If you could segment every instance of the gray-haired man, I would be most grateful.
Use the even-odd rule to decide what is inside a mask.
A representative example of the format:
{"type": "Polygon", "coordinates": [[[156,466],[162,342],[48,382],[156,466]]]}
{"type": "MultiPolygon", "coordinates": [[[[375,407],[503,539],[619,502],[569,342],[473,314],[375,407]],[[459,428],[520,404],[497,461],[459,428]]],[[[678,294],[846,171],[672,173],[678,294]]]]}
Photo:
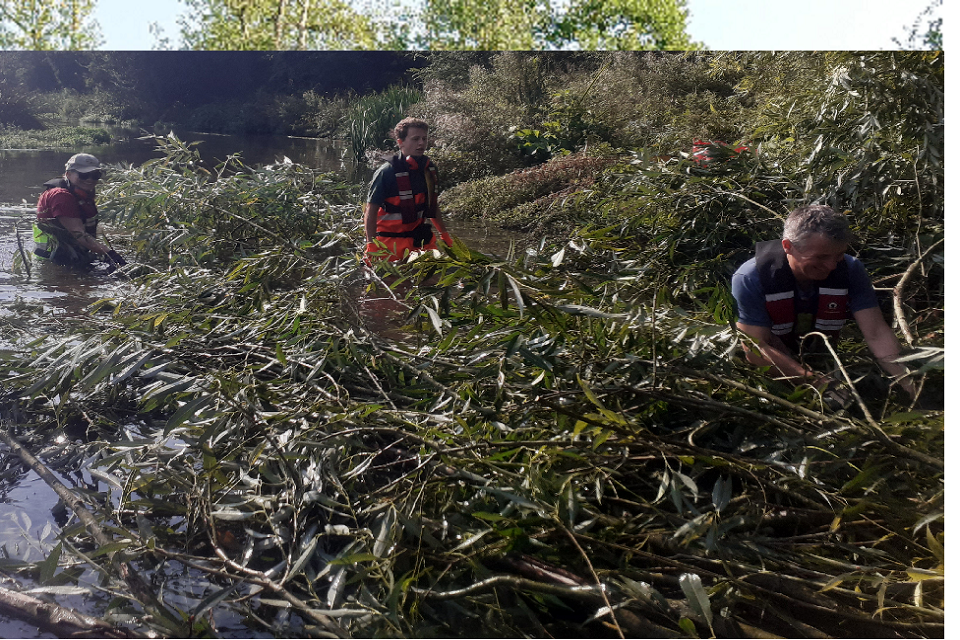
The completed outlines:
{"type": "Polygon", "coordinates": [[[753,344],[743,343],[747,360],[755,365],[770,366],[783,377],[795,383],[808,382],[819,388],[836,386],[836,381],[802,364],[796,357],[803,337],[807,332],[816,331],[835,339],[847,318],[852,316],[861,330],[872,353],[886,372],[899,379],[900,386],[913,398],[916,390],[903,365],[895,361],[900,355],[901,345],[880,311],[874,289],[862,262],[845,253],[852,238],[847,219],[826,205],[808,205],[792,211],[786,220],[782,239],[758,243],[755,256],[741,266],[733,276],[731,289],[738,306],[738,329],[752,339],[753,344]]]}

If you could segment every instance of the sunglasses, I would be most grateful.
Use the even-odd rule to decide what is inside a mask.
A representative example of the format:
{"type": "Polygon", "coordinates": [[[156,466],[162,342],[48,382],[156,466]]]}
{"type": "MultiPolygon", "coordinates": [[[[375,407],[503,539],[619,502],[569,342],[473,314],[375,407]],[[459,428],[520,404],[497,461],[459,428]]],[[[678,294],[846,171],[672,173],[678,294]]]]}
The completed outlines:
{"type": "Polygon", "coordinates": [[[100,180],[104,173],[100,170],[94,170],[88,172],[82,173],[78,172],[78,177],[82,180],[100,180]]]}

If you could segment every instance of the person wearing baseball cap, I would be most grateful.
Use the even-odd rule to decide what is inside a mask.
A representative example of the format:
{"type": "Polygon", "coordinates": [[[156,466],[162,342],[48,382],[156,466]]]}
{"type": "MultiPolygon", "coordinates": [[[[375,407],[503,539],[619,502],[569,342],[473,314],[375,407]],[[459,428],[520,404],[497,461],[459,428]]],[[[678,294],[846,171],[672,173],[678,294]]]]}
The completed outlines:
{"type": "Polygon", "coordinates": [[[37,207],[37,219],[34,225],[35,255],[61,265],[74,266],[87,266],[99,255],[112,265],[123,266],[127,264],[120,254],[96,240],[98,212],[94,199],[97,182],[102,178],[103,171],[99,160],[91,154],[77,153],[69,158],[65,166],[64,176],[44,183],[45,190],[40,196],[37,207]]]}

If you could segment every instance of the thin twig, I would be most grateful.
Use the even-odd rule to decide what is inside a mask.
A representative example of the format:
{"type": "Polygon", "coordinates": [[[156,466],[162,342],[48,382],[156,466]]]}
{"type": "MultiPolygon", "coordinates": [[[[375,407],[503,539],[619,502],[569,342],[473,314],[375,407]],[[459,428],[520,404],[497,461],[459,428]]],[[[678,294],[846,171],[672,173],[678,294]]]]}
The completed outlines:
{"type": "Polygon", "coordinates": [[[425,598],[440,600],[454,599],[470,596],[487,591],[499,586],[508,586],[516,590],[522,590],[576,598],[588,598],[593,600],[601,589],[596,585],[574,586],[558,585],[541,582],[511,575],[496,575],[481,581],[476,582],[464,588],[445,591],[438,591],[411,586],[411,590],[425,598]]]}
{"type": "MultiPolygon", "coordinates": [[[[821,337],[823,342],[830,353],[848,385],[849,389],[858,403],[868,423],[876,430],[882,431],[870,412],[852,381],[850,376],[829,339],[825,334],[818,332],[812,332],[806,335],[817,335],[821,337]]],[[[889,440],[885,433],[883,435],[889,440]]]]}
{"type": "Polygon", "coordinates": [[[617,632],[622,639],[626,638],[620,625],[613,607],[610,602],[603,584],[595,570],[589,557],[577,540],[575,535],[558,519],[557,522],[558,526],[571,541],[578,550],[585,561],[589,570],[597,585],[599,592],[609,612],[610,617],[617,632]]]}
{"type": "Polygon", "coordinates": [[[15,224],[14,226],[16,233],[16,238],[19,252],[21,256],[21,260],[27,273],[27,281],[31,280],[31,264],[29,259],[24,250],[20,234],[19,224],[15,224]]]}
{"type": "Polygon", "coordinates": [[[779,214],[771,209],[763,205],[758,203],[751,199],[736,192],[730,191],[728,192],[723,192],[727,195],[731,195],[737,197],[746,201],[774,215],[779,219],[783,219],[784,218],[783,214],[779,214]]]}

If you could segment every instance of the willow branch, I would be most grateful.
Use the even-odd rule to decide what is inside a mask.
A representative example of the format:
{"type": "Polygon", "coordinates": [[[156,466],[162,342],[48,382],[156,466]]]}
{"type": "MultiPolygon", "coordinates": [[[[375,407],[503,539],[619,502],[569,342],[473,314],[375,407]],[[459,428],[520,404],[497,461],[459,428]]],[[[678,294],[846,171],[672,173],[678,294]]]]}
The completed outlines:
{"type": "Polygon", "coordinates": [[[522,590],[580,599],[595,599],[600,589],[599,585],[578,585],[574,586],[550,584],[510,575],[496,575],[463,588],[446,591],[438,591],[416,587],[410,587],[414,592],[427,599],[446,600],[470,596],[485,592],[499,586],[508,586],[515,590],[522,590]]]}
{"type": "Polygon", "coordinates": [[[590,560],[589,556],[578,542],[576,537],[558,518],[557,523],[558,527],[570,540],[580,553],[592,575],[612,621],[615,629],[621,639],[626,639],[616,615],[615,610],[610,601],[603,587],[603,585],[590,560]]]}
{"type": "Polygon", "coordinates": [[[917,269],[934,249],[943,244],[944,239],[940,239],[923,252],[917,260],[913,262],[900,279],[896,286],[893,289],[893,296],[894,312],[897,323],[900,327],[908,346],[913,347],[915,339],[909,327],[903,308],[903,291],[909,281],[917,269]]]}
{"type": "Polygon", "coordinates": [[[72,609],[65,608],[53,603],[47,602],[26,594],[0,587],[0,613],[19,619],[59,638],[100,638],[119,639],[157,637],[153,635],[144,635],[131,630],[119,628],[114,623],[81,614],[72,609]]]}
{"type": "MultiPolygon", "coordinates": [[[[0,425],[0,440],[4,443],[22,460],[43,479],[78,517],[96,543],[102,547],[115,542],[110,536],[106,535],[93,515],[70,489],[60,482],[46,466],[21,445],[9,432],[9,425],[4,419],[0,425]]],[[[170,610],[159,601],[146,582],[116,551],[108,554],[112,565],[131,590],[131,595],[146,607],[153,609],[155,614],[165,619],[169,624],[180,625],[180,616],[170,610]]],[[[189,633],[189,629],[184,629],[181,633],[189,633]]]]}
{"type": "MultiPolygon", "coordinates": [[[[843,424],[844,422],[832,417],[818,413],[744,384],[705,372],[691,370],[679,367],[672,367],[676,370],[690,376],[711,379],[734,388],[754,394],[812,418],[832,423],[843,424]]],[[[880,442],[893,453],[941,468],[945,466],[943,461],[900,444],[890,438],[877,423],[871,422],[869,426],[872,432],[878,436],[880,442]]],[[[851,389],[856,393],[855,388],[850,384],[851,389]]],[[[856,395],[857,399],[862,402],[860,396],[856,395]]],[[[869,416],[866,410],[865,415],[869,416]]]]}

